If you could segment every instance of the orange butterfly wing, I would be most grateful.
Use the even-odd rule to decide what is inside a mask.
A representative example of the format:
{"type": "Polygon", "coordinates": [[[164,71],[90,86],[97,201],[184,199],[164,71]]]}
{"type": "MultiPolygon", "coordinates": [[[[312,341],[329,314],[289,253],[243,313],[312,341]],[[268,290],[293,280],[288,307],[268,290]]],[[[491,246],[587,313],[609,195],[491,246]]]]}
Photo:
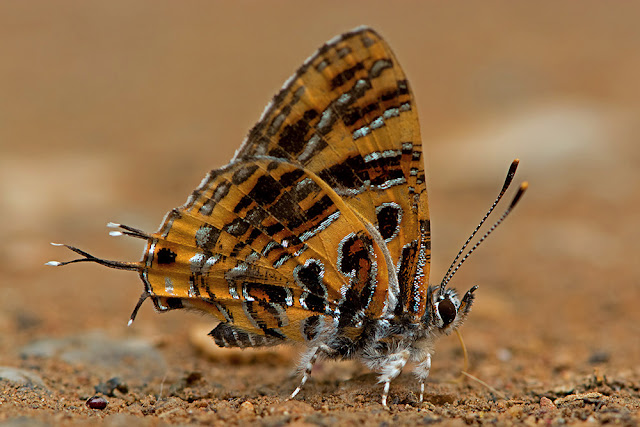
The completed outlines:
{"type": "Polygon", "coordinates": [[[388,276],[385,263],[378,263],[375,259],[384,259],[384,255],[358,216],[319,178],[290,163],[274,158],[264,157],[232,164],[211,174],[208,180],[183,207],[170,212],[162,228],[149,243],[143,276],[160,309],[191,307],[202,309],[248,331],[293,339],[301,339],[299,321],[310,315],[332,315],[338,307],[344,317],[348,311],[362,310],[370,318],[384,309],[376,304],[387,292],[385,282],[372,279],[388,276]],[[360,248],[370,255],[370,263],[350,264],[348,257],[338,262],[334,260],[337,248],[344,244],[344,235],[326,230],[343,231],[353,236],[352,249],[360,248]],[[361,301],[347,300],[349,291],[364,295],[361,301]]]}
{"type": "Polygon", "coordinates": [[[265,345],[287,339],[312,341],[328,329],[354,333],[364,321],[393,313],[419,317],[424,315],[430,256],[429,219],[418,120],[413,98],[404,75],[387,44],[374,31],[364,28],[345,34],[321,47],[290,79],[268,107],[228,166],[211,172],[183,206],[170,212],[147,246],[141,277],[158,310],[191,307],[213,314],[224,323],[211,333],[219,344],[265,345]]]}
{"type": "Polygon", "coordinates": [[[405,75],[389,46],[376,32],[369,28],[360,28],[329,41],[307,59],[273,99],[236,154],[235,160],[248,159],[257,155],[275,156],[300,165],[323,178],[348,204],[379,230],[397,267],[400,282],[398,312],[411,313],[416,317],[423,316],[430,265],[430,226],[419,123],[414,99],[405,75]]]}

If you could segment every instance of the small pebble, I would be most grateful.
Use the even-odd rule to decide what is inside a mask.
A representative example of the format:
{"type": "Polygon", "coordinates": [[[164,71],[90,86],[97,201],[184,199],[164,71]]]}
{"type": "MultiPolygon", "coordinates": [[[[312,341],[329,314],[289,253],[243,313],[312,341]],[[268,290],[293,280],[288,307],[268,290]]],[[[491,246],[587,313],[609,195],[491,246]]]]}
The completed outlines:
{"type": "Polygon", "coordinates": [[[108,403],[106,399],[102,397],[94,396],[86,400],[86,404],[89,408],[94,409],[102,410],[106,408],[108,403]]]}
{"type": "Polygon", "coordinates": [[[101,383],[94,387],[95,392],[103,394],[107,396],[113,397],[115,396],[114,392],[116,390],[124,394],[128,393],[128,386],[123,383],[121,379],[117,377],[114,377],[106,381],[106,383],[101,383]]]}
{"type": "Polygon", "coordinates": [[[592,353],[589,357],[588,362],[591,364],[600,364],[605,363],[609,361],[611,356],[609,352],[603,350],[599,350],[592,353]]]}
{"type": "Polygon", "coordinates": [[[240,411],[244,412],[248,412],[252,413],[256,411],[255,410],[253,403],[249,401],[244,401],[240,406],[240,411]]]}
{"type": "Polygon", "coordinates": [[[496,351],[496,355],[499,360],[503,362],[507,362],[511,360],[512,358],[512,354],[510,350],[506,348],[501,348],[496,351]]]}
{"type": "Polygon", "coordinates": [[[540,405],[541,409],[548,411],[557,409],[556,405],[548,398],[543,396],[540,400],[540,405]]]}

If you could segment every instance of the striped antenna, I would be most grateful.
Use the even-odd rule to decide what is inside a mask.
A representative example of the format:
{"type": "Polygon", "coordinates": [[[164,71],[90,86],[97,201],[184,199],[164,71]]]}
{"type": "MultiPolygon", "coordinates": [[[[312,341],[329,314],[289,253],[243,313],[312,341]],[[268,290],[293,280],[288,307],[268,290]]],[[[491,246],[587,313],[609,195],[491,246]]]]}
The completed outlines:
{"type": "Polygon", "coordinates": [[[526,189],[529,184],[523,183],[514,198],[509,207],[497,222],[463,258],[456,266],[456,264],[470,243],[504,195],[512,182],[519,164],[519,159],[514,159],[510,166],[503,185],[498,195],[489,209],[472,233],[463,245],[449,267],[442,280],[440,286],[443,289],[463,263],[469,256],[479,245],[506,217],[518,201],[526,189]]]}
{"type": "Polygon", "coordinates": [[[453,269],[447,278],[446,276],[441,285],[442,290],[450,281],[459,268],[490,234],[500,225],[513,209],[519,201],[528,187],[528,182],[522,183],[513,199],[508,207],[494,224],[478,241],[467,253],[453,269]]]}

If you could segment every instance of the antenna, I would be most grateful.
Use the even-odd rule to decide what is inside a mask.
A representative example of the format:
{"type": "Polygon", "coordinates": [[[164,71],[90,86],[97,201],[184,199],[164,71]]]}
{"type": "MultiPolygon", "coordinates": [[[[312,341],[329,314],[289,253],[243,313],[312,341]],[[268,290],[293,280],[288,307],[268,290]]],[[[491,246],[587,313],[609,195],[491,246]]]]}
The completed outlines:
{"type": "Polygon", "coordinates": [[[528,186],[527,182],[522,183],[509,206],[494,225],[489,229],[462,259],[456,266],[456,264],[464,251],[500,201],[510,185],[514,177],[519,163],[519,159],[515,159],[510,166],[504,183],[499,194],[491,206],[478,225],[464,244],[452,262],[449,268],[443,278],[440,287],[442,289],[446,286],[460,267],[473,252],[504,220],[513,209],[520,199],[528,186]]]}

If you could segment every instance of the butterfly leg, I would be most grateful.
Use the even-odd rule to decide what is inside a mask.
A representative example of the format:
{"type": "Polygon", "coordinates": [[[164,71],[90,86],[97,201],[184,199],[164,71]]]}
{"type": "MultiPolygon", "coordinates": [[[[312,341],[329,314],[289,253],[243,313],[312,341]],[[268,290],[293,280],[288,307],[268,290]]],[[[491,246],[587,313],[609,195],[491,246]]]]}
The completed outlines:
{"type": "Polygon", "coordinates": [[[419,402],[422,403],[424,396],[424,387],[425,381],[428,376],[430,372],[431,362],[431,354],[427,352],[426,358],[416,365],[414,370],[414,374],[418,377],[420,384],[420,393],[419,402]]]}
{"type": "Polygon", "coordinates": [[[381,404],[388,410],[387,399],[391,381],[399,375],[409,359],[410,354],[409,350],[406,349],[400,352],[392,354],[386,357],[385,358],[380,370],[379,383],[384,383],[384,387],[381,404]]]}
{"type": "Polygon", "coordinates": [[[332,350],[326,346],[322,346],[312,347],[303,355],[302,360],[300,367],[303,368],[303,376],[299,385],[294,391],[289,398],[289,400],[292,399],[299,393],[311,374],[313,367],[318,358],[321,354],[330,355],[332,354],[332,350]]]}

